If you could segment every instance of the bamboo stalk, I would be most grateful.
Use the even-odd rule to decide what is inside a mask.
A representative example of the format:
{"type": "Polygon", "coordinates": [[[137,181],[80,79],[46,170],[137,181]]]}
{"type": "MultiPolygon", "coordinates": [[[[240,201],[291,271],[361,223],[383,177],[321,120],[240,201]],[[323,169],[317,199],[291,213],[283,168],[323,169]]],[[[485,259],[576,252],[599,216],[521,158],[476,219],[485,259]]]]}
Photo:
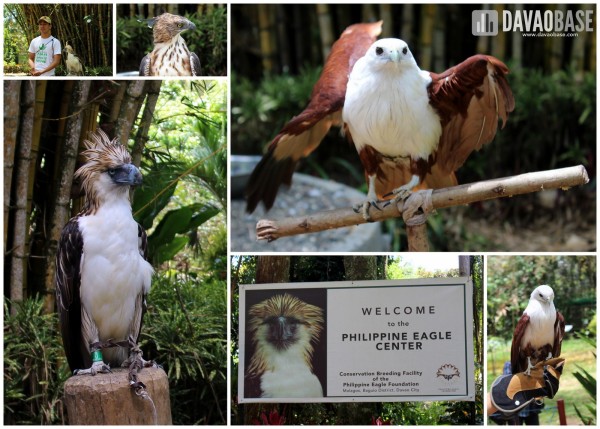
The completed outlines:
{"type": "Polygon", "coordinates": [[[9,213],[11,209],[10,194],[12,182],[15,158],[15,154],[17,147],[17,138],[19,126],[19,112],[21,89],[22,81],[4,81],[4,94],[10,94],[11,96],[5,98],[4,111],[4,247],[5,254],[7,252],[9,213]]]}
{"type": "MultiPolygon", "coordinates": [[[[27,195],[31,157],[31,149],[33,129],[35,94],[35,81],[26,81],[23,96],[23,111],[19,141],[16,155],[15,190],[14,200],[15,204],[11,266],[10,283],[10,299],[14,302],[22,302],[24,297],[24,290],[27,283],[26,274],[26,263],[28,255],[26,245],[28,230],[27,195]]],[[[11,314],[16,314],[16,306],[11,306],[11,314]]]]}
{"type": "MultiPolygon", "coordinates": [[[[58,243],[62,229],[70,217],[70,202],[72,181],[75,168],[82,125],[82,108],[87,101],[91,85],[91,81],[78,80],[74,86],[69,109],[70,113],[80,112],[69,117],[66,123],[64,146],[64,155],[62,159],[59,179],[57,183],[56,199],[50,226],[47,248],[47,260],[45,276],[45,285],[46,291],[51,292],[55,291],[55,277],[56,267],[54,263],[58,243]]],[[[54,309],[55,298],[53,293],[47,293],[44,298],[44,307],[46,312],[51,313],[54,309]]]]}
{"type": "MultiPolygon", "coordinates": [[[[589,179],[584,166],[578,166],[524,174],[479,182],[441,189],[433,190],[432,195],[432,208],[436,209],[467,204],[479,201],[524,194],[543,190],[560,188],[566,190],[571,187],[588,183],[589,179]]],[[[314,232],[366,223],[362,215],[349,208],[342,208],[299,217],[276,220],[263,219],[258,221],[256,227],[257,239],[271,241],[282,237],[314,232]]],[[[400,201],[397,205],[391,204],[379,211],[371,208],[369,212],[373,221],[380,221],[402,215],[404,202],[400,201]]]]}

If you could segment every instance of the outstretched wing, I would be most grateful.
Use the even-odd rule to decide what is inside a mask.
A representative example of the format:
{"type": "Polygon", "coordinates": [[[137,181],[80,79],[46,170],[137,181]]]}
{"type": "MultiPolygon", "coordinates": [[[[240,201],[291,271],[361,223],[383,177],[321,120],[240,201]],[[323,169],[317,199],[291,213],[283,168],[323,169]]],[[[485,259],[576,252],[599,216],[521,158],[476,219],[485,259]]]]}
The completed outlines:
{"type": "Polygon", "coordinates": [[[56,291],[57,309],[59,317],[62,339],[68,363],[72,371],[76,369],[87,368],[91,363],[87,346],[83,343],[81,329],[82,324],[81,319],[80,282],[80,271],[83,254],[83,238],[78,226],[78,218],[72,218],[63,229],[58,246],[56,261],[56,291]]]}
{"type": "Polygon", "coordinates": [[[525,370],[527,366],[526,363],[524,366],[520,358],[521,346],[521,342],[527,328],[528,328],[530,317],[524,313],[519,320],[514,330],[511,348],[511,365],[512,373],[515,374],[525,370]]]}
{"type": "Polygon", "coordinates": [[[190,52],[190,60],[191,72],[193,76],[199,76],[202,74],[201,69],[201,65],[199,57],[194,52],[190,52]]]}
{"type": "Polygon", "coordinates": [[[552,356],[556,357],[560,356],[562,343],[564,337],[565,329],[565,323],[564,318],[561,313],[557,311],[556,318],[554,326],[554,341],[552,351],[552,356]]]}
{"type": "Polygon", "coordinates": [[[151,54],[146,54],[143,58],[140,64],[139,72],[139,76],[150,76],[151,56],[151,54]]]}
{"type": "Polygon", "coordinates": [[[432,81],[429,87],[430,102],[440,116],[443,129],[435,160],[439,168],[446,173],[454,172],[463,164],[472,151],[479,149],[494,138],[498,125],[498,120],[502,119],[502,127],[506,123],[509,112],[513,112],[515,101],[506,77],[509,69],[501,61],[493,57],[484,55],[476,55],[440,74],[430,73],[432,81]]]}
{"type": "Polygon", "coordinates": [[[374,23],[362,23],[349,26],[334,44],[325,64],[320,77],[313,89],[310,102],[304,111],[287,123],[268,146],[267,152],[251,174],[246,191],[248,212],[253,212],[259,203],[263,202],[267,210],[271,208],[281,184],[290,185],[295,166],[300,159],[309,155],[320,143],[332,125],[341,126],[341,112],[344,102],[348,77],[356,61],[364,55],[381,31],[382,21],[374,23]]]}

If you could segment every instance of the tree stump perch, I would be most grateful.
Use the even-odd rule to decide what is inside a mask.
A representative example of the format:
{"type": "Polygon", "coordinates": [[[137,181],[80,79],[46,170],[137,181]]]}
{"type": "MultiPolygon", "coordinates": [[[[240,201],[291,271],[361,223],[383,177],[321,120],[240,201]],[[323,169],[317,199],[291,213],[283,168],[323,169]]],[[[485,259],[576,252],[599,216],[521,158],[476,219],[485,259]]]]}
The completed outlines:
{"type": "Polygon", "coordinates": [[[138,379],[145,384],[152,402],[137,395],[129,385],[128,378],[128,370],[123,368],[112,369],[112,373],[105,374],[74,376],[66,380],[64,388],[64,399],[66,406],[70,425],[172,425],[168,380],[166,373],[161,368],[144,368],[138,374],[138,379]],[[156,421],[152,403],[156,409],[156,421]]]}

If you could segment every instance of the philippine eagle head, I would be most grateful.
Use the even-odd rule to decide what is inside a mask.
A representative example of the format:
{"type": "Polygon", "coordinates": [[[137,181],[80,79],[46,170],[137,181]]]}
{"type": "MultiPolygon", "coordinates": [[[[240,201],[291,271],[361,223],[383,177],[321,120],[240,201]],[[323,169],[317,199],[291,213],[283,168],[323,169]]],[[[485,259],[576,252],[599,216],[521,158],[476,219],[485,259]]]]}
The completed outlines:
{"type": "Polygon", "coordinates": [[[272,354],[295,349],[301,351],[304,361],[312,369],[312,356],[314,349],[314,345],[319,339],[323,323],[323,309],[307,303],[288,293],[280,295],[276,295],[251,307],[249,312],[250,318],[250,330],[252,334],[252,340],[256,349],[249,369],[251,374],[258,375],[269,369],[269,360],[268,356],[272,354]]]}
{"type": "Polygon", "coordinates": [[[111,141],[102,130],[98,130],[90,136],[91,140],[84,140],[86,149],[82,154],[86,163],[75,172],[75,178],[80,180],[86,196],[86,207],[92,214],[103,203],[112,198],[121,198],[123,194],[127,194],[131,186],[136,186],[142,184],[142,176],[138,168],[132,164],[131,156],[125,147],[116,138],[111,141]]]}

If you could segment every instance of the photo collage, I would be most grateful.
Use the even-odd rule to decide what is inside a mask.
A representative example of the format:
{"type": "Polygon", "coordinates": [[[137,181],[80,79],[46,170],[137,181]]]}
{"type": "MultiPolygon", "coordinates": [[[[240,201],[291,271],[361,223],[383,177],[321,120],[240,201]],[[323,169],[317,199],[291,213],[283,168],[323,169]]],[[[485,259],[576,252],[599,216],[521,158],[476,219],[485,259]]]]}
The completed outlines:
{"type": "Polygon", "coordinates": [[[4,204],[3,425],[332,425],[485,426],[508,425],[597,425],[597,307],[597,4],[281,3],[36,3],[3,1],[3,161],[4,204]]]}

